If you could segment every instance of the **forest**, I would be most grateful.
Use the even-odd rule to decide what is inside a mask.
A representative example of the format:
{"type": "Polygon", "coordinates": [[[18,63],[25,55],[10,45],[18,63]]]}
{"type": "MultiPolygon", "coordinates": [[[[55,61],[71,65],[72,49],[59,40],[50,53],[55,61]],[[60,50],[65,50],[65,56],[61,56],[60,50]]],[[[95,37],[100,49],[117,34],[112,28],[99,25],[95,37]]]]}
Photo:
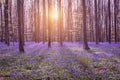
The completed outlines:
{"type": "Polygon", "coordinates": [[[120,80],[120,0],[0,0],[0,80],[120,80]]]}

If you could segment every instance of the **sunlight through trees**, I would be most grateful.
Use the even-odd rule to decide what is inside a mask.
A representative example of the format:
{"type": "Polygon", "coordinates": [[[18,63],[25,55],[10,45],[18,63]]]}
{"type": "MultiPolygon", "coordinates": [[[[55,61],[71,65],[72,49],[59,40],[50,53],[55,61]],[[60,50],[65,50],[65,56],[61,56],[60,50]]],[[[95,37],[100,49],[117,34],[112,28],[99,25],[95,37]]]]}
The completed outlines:
{"type": "Polygon", "coordinates": [[[119,24],[120,22],[119,18],[120,12],[119,13],[120,5],[119,6],[120,2],[119,0],[112,1],[114,0],[99,0],[101,1],[96,0],[90,1],[86,0],[83,5],[83,0],[54,0],[56,1],[50,0],[27,0],[21,1],[18,4],[16,0],[9,1],[7,0],[1,0],[0,3],[0,40],[1,42],[5,42],[8,46],[11,45],[11,42],[16,43],[14,42],[19,42],[19,44],[22,44],[21,47],[23,46],[24,48],[24,43],[30,41],[34,41],[37,43],[43,42],[43,44],[48,43],[48,47],[52,47],[52,42],[59,42],[61,46],[62,46],[64,42],[79,42],[83,43],[84,49],[86,49],[88,49],[89,46],[88,45],[88,42],[96,42],[97,45],[101,42],[108,42],[110,43],[115,42],[119,42],[120,40],[120,28],[119,24]],[[85,44],[87,47],[87,48],[85,48],[85,44]]]}

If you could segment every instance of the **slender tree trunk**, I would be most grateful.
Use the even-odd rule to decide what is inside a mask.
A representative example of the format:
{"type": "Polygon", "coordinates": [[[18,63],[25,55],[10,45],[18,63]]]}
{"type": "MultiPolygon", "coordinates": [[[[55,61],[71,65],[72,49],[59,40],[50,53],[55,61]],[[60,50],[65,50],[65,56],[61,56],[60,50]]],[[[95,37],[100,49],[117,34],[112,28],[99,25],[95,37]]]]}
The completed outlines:
{"type": "Polygon", "coordinates": [[[40,20],[41,22],[40,17],[40,4],[39,6],[40,2],[39,0],[37,1],[38,11],[38,19],[37,23],[38,21],[37,32],[38,37],[36,38],[38,38],[38,42],[40,42],[40,35],[41,37],[40,32],[40,20]]]}
{"type": "Polygon", "coordinates": [[[22,29],[22,45],[26,44],[23,42],[25,42],[24,39],[24,0],[22,0],[21,9],[22,7],[21,12],[21,16],[22,14],[21,18],[22,26],[21,25],[22,29]]]}
{"type": "Polygon", "coordinates": [[[70,0],[68,0],[68,16],[67,21],[68,19],[68,26],[67,24],[68,29],[67,34],[68,32],[68,41],[72,41],[72,37],[71,39],[72,35],[71,33],[72,23],[72,1],[70,0]]]}
{"type": "Polygon", "coordinates": [[[24,51],[23,38],[22,40],[23,36],[22,31],[23,22],[22,24],[23,18],[22,19],[23,15],[22,17],[23,13],[20,13],[24,11],[22,11],[23,9],[22,8],[23,4],[23,0],[21,1],[22,0],[17,0],[17,4],[18,16],[18,27],[19,41],[19,50],[20,52],[24,52],[24,51]]]}
{"type": "Polygon", "coordinates": [[[50,49],[51,45],[51,23],[50,16],[51,18],[50,13],[51,7],[50,0],[48,0],[48,46],[50,49]]]}
{"type": "Polygon", "coordinates": [[[108,0],[108,7],[109,19],[109,42],[111,45],[111,4],[110,0],[108,0]]]}
{"type": "Polygon", "coordinates": [[[12,24],[12,0],[10,0],[10,26],[12,31],[12,35],[11,33],[12,37],[11,36],[13,43],[14,46],[14,30],[12,24]]]}
{"type": "Polygon", "coordinates": [[[102,33],[101,28],[102,26],[101,21],[101,12],[102,14],[101,9],[101,0],[96,1],[98,2],[97,5],[97,23],[98,31],[97,29],[98,33],[97,31],[98,35],[98,43],[101,42],[101,31],[102,33]]]}
{"type": "Polygon", "coordinates": [[[34,20],[34,0],[31,2],[33,3],[32,6],[32,38],[33,42],[35,40],[34,27],[34,23],[35,25],[34,20]]]}
{"type": "Polygon", "coordinates": [[[108,16],[108,13],[106,8],[105,12],[106,10],[105,17],[105,24],[106,34],[105,32],[106,38],[106,42],[108,42],[108,18],[107,20],[108,16]]]}
{"type": "Polygon", "coordinates": [[[37,16],[36,5],[36,0],[34,0],[34,25],[35,29],[34,32],[35,42],[37,42],[37,21],[36,18],[37,20],[37,16]]]}
{"type": "Polygon", "coordinates": [[[85,5],[86,0],[82,0],[83,12],[83,47],[85,50],[89,50],[90,48],[88,46],[87,35],[86,22],[86,17],[87,19],[86,14],[86,3],[85,5]]]}
{"type": "Polygon", "coordinates": [[[60,31],[59,30],[60,33],[60,45],[62,46],[63,45],[62,36],[62,11],[61,0],[58,0],[59,13],[59,25],[60,29],[59,27],[60,31]]]}
{"type": "Polygon", "coordinates": [[[9,1],[7,0],[5,0],[4,9],[4,16],[5,20],[4,18],[5,22],[5,43],[9,46],[10,45],[9,34],[9,25],[8,27],[9,24],[8,17],[9,19],[8,14],[9,16],[8,11],[8,7],[9,1]]]}
{"type": "Polygon", "coordinates": [[[46,5],[45,0],[43,0],[43,44],[45,43],[45,39],[46,33],[45,35],[46,31],[45,33],[46,25],[46,5]]]}
{"type": "Polygon", "coordinates": [[[96,44],[99,44],[99,40],[98,27],[98,21],[97,16],[98,18],[97,13],[97,0],[94,0],[95,8],[95,27],[96,31],[95,29],[96,33],[96,44]]]}
{"type": "Polygon", "coordinates": [[[116,1],[117,3],[117,0],[114,0],[114,20],[115,32],[114,30],[115,34],[115,42],[117,42],[117,13],[115,12],[117,12],[116,8],[117,8],[116,4],[117,5],[116,1]]]}
{"type": "Polygon", "coordinates": [[[1,31],[1,42],[3,42],[3,23],[2,10],[2,3],[0,3],[0,8],[1,16],[0,14],[1,18],[1,25],[0,25],[2,30],[1,31]]]}
{"type": "Polygon", "coordinates": [[[92,17],[93,19],[91,7],[92,6],[91,1],[88,2],[89,6],[88,5],[89,9],[89,13],[88,11],[89,15],[89,22],[90,32],[89,36],[90,34],[89,38],[90,36],[90,41],[93,41],[94,37],[93,34],[94,36],[93,32],[94,34],[93,25],[93,21],[92,17]]]}

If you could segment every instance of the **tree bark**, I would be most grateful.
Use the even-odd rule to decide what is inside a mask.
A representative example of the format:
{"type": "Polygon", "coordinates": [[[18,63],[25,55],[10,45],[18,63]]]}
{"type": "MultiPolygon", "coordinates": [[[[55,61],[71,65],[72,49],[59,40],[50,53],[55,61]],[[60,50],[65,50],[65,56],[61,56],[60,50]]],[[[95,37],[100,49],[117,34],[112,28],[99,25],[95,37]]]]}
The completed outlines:
{"type": "Polygon", "coordinates": [[[82,0],[83,12],[83,47],[85,50],[89,50],[90,48],[88,46],[87,35],[86,22],[86,17],[87,19],[86,14],[86,3],[85,5],[86,0],[82,0]]]}
{"type": "Polygon", "coordinates": [[[108,8],[109,20],[109,42],[111,45],[111,4],[110,0],[108,0],[108,8]]]}
{"type": "Polygon", "coordinates": [[[2,10],[2,3],[0,3],[0,8],[1,16],[0,14],[1,18],[1,25],[0,23],[1,29],[1,42],[3,42],[3,30],[4,32],[3,27],[3,23],[2,10]]]}
{"type": "Polygon", "coordinates": [[[117,4],[117,0],[114,0],[114,20],[115,32],[114,30],[115,34],[115,42],[117,42],[117,7],[118,9],[117,4]]]}
{"type": "Polygon", "coordinates": [[[8,18],[9,18],[8,14],[9,16],[8,9],[9,5],[8,7],[9,1],[7,0],[5,0],[4,10],[4,14],[5,26],[5,43],[9,46],[10,45],[9,34],[9,26],[8,25],[9,23],[8,18]]]}
{"type": "Polygon", "coordinates": [[[46,5],[45,0],[43,0],[43,44],[45,43],[46,31],[45,33],[46,25],[46,5]]]}
{"type": "Polygon", "coordinates": [[[41,40],[40,37],[41,39],[40,35],[41,37],[40,32],[40,21],[41,23],[40,16],[40,0],[38,0],[38,42],[42,41],[41,40]]]}
{"type": "Polygon", "coordinates": [[[72,36],[71,32],[72,26],[72,1],[70,0],[68,0],[68,17],[67,15],[68,19],[67,17],[68,22],[68,26],[67,24],[68,29],[67,34],[68,32],[68,41],[72,41],[72,36]]]}
{"type": "Polygon", "coordinates": [[[23,13],[22,9],[23,11],[22,7],[24,2],[22,1],[24,0],[20,1],[22,0],[17,0],[17,4],[18,16],[18,27],[19,41],[19,50],[20,52],[24,52],[23,38],[25,36],[22,34],[22,30],[23,22],[22,23],[23,20],[23,15],[22,11],[23,13]]]}
{"type": "Polygon", "coordinates": [[[34,32],[35,42],[37,42],[37,12],[36,7],[37,3],[36,5],[36,0],[34,0],[34,23],[35,31],[34,32]]]}
{"type": "Polygon", "coordinates": [[[50,13],[51,7],[50,0],[48,0],[48,46],[50,49],[51,45],[51,26],[50,13]]]}
{"type": "Polygon", "coordinates": [[[58,19],[59,23],[59,25],[60,29],[59,27],[60,31],[59,30],[60,34],[59,32],[60,36],[60,45],[63,46],[62,33],[62,11],[61,0],[58,0],[59,13],[59,21],[58,19]]]}
{"type": "Polygon", "coordinates": [[[94,6],[95,10],[95,25],[96,37],[96,44],[99,44],[99,40],[98,27],[98,21],[97,16],[98,18],[97,13],[97,0],[94,0],[95,8],[94,6]]]}

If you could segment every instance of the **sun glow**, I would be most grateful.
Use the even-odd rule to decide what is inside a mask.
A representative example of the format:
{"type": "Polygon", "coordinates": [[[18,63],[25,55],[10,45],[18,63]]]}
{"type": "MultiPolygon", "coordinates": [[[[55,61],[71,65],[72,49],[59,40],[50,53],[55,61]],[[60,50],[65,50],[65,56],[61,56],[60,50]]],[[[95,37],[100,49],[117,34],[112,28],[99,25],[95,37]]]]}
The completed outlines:
{"type": "Polygon", "coordinates": [[[52,8],[51,13],[51,18],[54,20],[58,20],[59,16],[59,14],[57,8],[52,8]]]}

